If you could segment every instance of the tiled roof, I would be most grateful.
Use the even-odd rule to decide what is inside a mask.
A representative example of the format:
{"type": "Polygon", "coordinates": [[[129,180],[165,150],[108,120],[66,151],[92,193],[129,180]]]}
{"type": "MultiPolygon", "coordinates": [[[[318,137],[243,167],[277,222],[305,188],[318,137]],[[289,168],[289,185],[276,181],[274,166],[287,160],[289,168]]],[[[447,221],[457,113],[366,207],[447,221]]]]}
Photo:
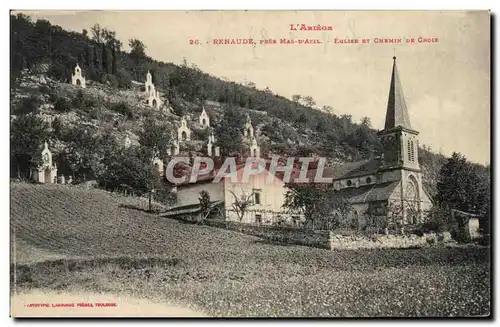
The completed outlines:
{"type": "MultiPolygon", "coordinates": [[[[341,165],[326,167],[323,172],[322,177],[327,178],[333,178],[333,180],[336,180],[374,174],[378,171],[382,163],[381,158],[375,158],[341,165]]],[[[308,171],[307,177],[313,183],[316,173],[317,169],[308,171]]]]}
{"type": "Polygon", "coordinates": [[[376,201],[388,200],[391,195],[400,182],[398,180],[393,182],[389,182],[377,184],[361,186],[356,188],[357,187],[345,188],[340,190],[334,193],[338,196],[340,196],[352,203],[363,203],[367,202],[376,201]]]}
{"type": "MultiPolygon", "coordinates": [[[[179,206],[171,208],[159,214],[160,216],[165,217],[174,216],[182,214],[196,213],[201,212],[201,205],[198,203],[194,204],[192,204],[183,206],[179,206]]],[[[211,209],[212,209],[223,202],[224,201],[212,201],[211,204],[211,209]]]]}
{"type": "MultiPolygon", "coordinates": [[[[368,175],[376,173],[382,164],[382,160],[379,158],[375,158],[335,166],[325,167],[323,172],[322,177],[327,178],[332,178],[336,180],[368,175]]],[[[211,173],[203,175],[198,175],[197,179],[195,184],[200,183],[204,183],[212,181],[221,165],[222,164],[217,165],[211,173]]],[[[318,169],[309,169],[307,172],[307,178],[310,182],[314,182],[317,170],[318,169]]],[[[299,178],[300,172],[300,168],[294,168],[291,177],[291,182],[299,178]]],[[[183,183],[177,185],[179,186],[190,185],[194,184],[189,182],[190,170],[192,169],[188,169],[187,173],[188,179],[183,183]]],[[[276,171],[275,176],[283,181],[284,172],[280,171],[276,171]]],[[[266,160],[266,165],[264,173],[268,173],[271,160],[266,160]]],[[[236,165],[237,171],[245,167],[245,163],[236,165]]],[[[228,174],[229,169],[225,170],[228,174]]]]}

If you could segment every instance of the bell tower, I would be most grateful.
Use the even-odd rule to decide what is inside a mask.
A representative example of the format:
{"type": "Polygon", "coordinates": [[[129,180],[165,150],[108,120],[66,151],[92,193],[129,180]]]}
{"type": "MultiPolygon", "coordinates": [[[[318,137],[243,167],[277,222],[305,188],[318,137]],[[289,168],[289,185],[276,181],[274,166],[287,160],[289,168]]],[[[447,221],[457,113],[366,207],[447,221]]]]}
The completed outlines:
{"type": "Polygon", "coordinates": [[[401,205],[403,209],[403,219],[408,223],[412,224],[417,222],[423,218],[422,204],[424,191],[422,187],[422,175],[418,160],[418,156],[419,132],[412,128],[405,99],[403,93],[402,84],[398,72],[396,62],[396,57],[393,57],[393,65],[388,99],[384,129],[378,132],[378,136],[383,147],[383,153],[384,155],[380,169],[382,174],[382,181],[400,181],[400,198],[398,201],[401,205]]]}
{"type": "Polygon", "coordinates": [[[393,65],[388,100],[384,129],[377,134],[383,147],[384,161],[385,168],[405,168],[420,171],[418,160],[418,136],[419,132],[413,129],[411,125],[410,120],[396,63],[396,57],[393,57],[393,65]]]}

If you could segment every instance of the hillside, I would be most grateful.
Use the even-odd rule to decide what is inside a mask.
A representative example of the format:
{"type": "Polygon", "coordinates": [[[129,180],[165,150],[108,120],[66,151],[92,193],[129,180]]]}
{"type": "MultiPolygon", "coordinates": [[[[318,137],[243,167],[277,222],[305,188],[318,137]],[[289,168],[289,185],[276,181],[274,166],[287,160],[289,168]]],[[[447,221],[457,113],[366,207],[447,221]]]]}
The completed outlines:
{"type": "Polygon", "coordinates": [[[244,243],[251,243],[255,238],[223,230],[181,224],[176,221],[126,208],[131,205],[145,207],[146,200],[120,196],[110,192],[92,189],[91,190],[52,184],[37,185],[22,183],[11,183],[11,228],[16,246],[12,250],[17,263],[31,262],[59,258],[85,258],[131,256],[158,256],[175,259],[179,259],[189,253],[196,254],[198,260],[201,253],[209,251],[225,252],[220,248],[224,244],[231,247],[244,243]],[[175,240],[175,244],[169,244],[169,240],[175,240]]]}
{"type": "MultiPolygon", "coordinates": [[[[251,82],[245,85],[220,79],[202,72],[196,65],[185,62],[180,66],[155,60],[146,55],[146,46],[139,40],[133,40],[131,53],[122,50],[123,45],[114,32],[97,25],[81,33],[69,32],[42,19],[32,23],[29,17],[21,14],[11,17],[11,115],[16,116],[32,112],[51,122],[51,143],[55,144],[55,156],[61,173],[85,180],[95,174],[89,159],[78,148],[78,144],[70,144],[75,134],[88,133],[94,135],[112,136],[121,145],[126,135],[137,145],[145,119],[151,118],[163,124],[161,128],[173,130],[183,115],[187,115],[193,130],[192,141],[185,150],[186,155],[202,151],[207,134],[200,129],[196,122],[203,103],[211,119],[216,135],[224,134],[220,123],[229,107],[243,117],[247,112],[251,117],[263,155],[319,155],[328,157],[332,165],[373,157],[380,154],[380,144],[368,118],[364,118],[359,124],[352,121],[351,116],[333,114],[332,108],[315,108],[314,99],[298,95],[293,101],[275,94],[270,89],[258,90],[251,82]],[[141,92],[147,71],[151,71],[155,85],[162,95],[162,100],[167,103],[161,111],[152,110],[144,104],[145,98],[141,92]],[[77,62],[90,84],[82,93],[68,83],[77,62]],[[70,151],[78,152],[78,158],[68,158],[70,151]]],[[[442,156],[432,153],[429,148],[421,148],[419,159],[424,173],[426,186],[433,194],[439,169],[446,159],[442,156]]],[[[34,161],[29,157],[11,157],[13,177],[19,169],[21,175],[29,175],[29,167],[23,161],[34,161]]],[[[234,128],[241,129],[239,118],[231,121],[234,128]]],[[[40,148],[44,141],[35,140],[40,148]]],[[[335,112],[342,112],[342,108],[335,108],[335,112]]],[[[223,150],[228,143],[220,145],[223,150]]]]}
{"type": "Polygon", "coordinates": [[[95,189],[89,190],[59,185],[37,185],[21,183],[11,183],[11,241],[13,261],[11,265],[13,292],[23,292],[35,289],[66,294],[79,294],[90,292],[94,294],[114,294],[119,299],[130,295],[165,303],[178,303],[213,316],[328,316],[357,317],[390,316],[430,316],[483,315],[489,313],[489,250],[485,247],[432,247],[419,249],[367,250],[330,251],[294,245],[284,246],[266,243],[258,238],[226,230],[199,225],[191,225],[126,208],[120,205],[130,203],[130,199],[95,189]]]}

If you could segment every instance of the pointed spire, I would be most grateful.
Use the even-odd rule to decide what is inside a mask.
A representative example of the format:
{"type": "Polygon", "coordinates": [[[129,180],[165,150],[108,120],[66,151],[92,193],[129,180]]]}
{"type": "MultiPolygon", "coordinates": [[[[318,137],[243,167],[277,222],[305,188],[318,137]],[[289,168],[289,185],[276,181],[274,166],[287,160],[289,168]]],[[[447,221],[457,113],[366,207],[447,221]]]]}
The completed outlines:
{"type": "Polygon", "coordinates": [[[45,140],[44,145],[44,150],[48,150],[48,144],[45,140]]]}
{"type": "Polygon", "coordinates": [[[397,70],[396,62],[396,58],[394,55],[393,60],[394,60],[392,73],[391,78],[390,88],[387,108],[385,124],[385,131],[393,128],[399,126],[411,129],[411,125],[400,79],[397,70]]]}

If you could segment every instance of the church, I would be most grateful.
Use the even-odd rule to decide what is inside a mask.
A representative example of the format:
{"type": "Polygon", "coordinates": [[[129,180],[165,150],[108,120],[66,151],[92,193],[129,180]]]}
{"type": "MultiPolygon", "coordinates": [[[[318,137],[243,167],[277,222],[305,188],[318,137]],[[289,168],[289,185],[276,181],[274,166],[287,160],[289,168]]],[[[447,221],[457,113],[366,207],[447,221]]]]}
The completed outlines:
{"type": "Polygon", "coordinates": [[[388,206],[393,210],[389,214],[397,214],[403,217],[406,224],[416,223],[424,219],[424,214],[432,205],[430,197],[422,185],[422,173],[418,159],[419,132],[412,128],[400,78],[397,70],[396,57],[393,57],[393,64],[386,113],[384,129],[378,132],[378,136],[383,148],[383,154],[379,157],[347,164],[336,167],[330,167],[325,169],[323,176],[333,178],[333,186],[336,191],[336,195],[342,197],[352,204],[351,219],[362,226],[369,216],[378,216],[388,214],[388,206]]]}
{"type": "MultiPolygon", "coordinates": [[[[384,129],[377,133],[383,148],[382,155],[374,158],[333,167],[326,167],[323,171],[322,178],[332,178],[332,185],[335,191],[334,195],[343,198],[351,204],[351,210],[347,217],[341,217],[359,226],[367,225],[369,219],[388,215],[397,216],[404,219],[405,224],[414,224],[423,220],[426,212],[432,205],[430,197],[422,185],[422,173],[418,159],[419,132],[412,127],[396,63],[396,57],[393,57],[393,62],[384,129]]],[[[177,188],[178,206],[163,214],[171,217],[189,208],[190,213],[199,212],[199,192],[203,190],[208,191],[212,199],[217,201],[226,220],[237,220],[231,210],[234,200],[229,194],[234,186],[224,181],[217,184],[211,184],[212,177],[200,180],[195,183],[184,183],[177,188]]],[[[278,173],[275,183],[268,185],[261,183],[258,175],[247,193],[259,195],[242,221],[246,223],[274,223],[276,217],[286,214],[286,210],[282,207],[288,190],[287,183],[282,181],[278,173]]],[[[244,130],[244,136],[253,138],[253,128],[248,118],[244,130]]],[[[313,169],[307,172],[311,184],[317,171],[313,169]]],[[[236,185],[243,190],[249,185],[236,185]]],[[[287,217],[291,220],[297,217],[287,217]]]]}

